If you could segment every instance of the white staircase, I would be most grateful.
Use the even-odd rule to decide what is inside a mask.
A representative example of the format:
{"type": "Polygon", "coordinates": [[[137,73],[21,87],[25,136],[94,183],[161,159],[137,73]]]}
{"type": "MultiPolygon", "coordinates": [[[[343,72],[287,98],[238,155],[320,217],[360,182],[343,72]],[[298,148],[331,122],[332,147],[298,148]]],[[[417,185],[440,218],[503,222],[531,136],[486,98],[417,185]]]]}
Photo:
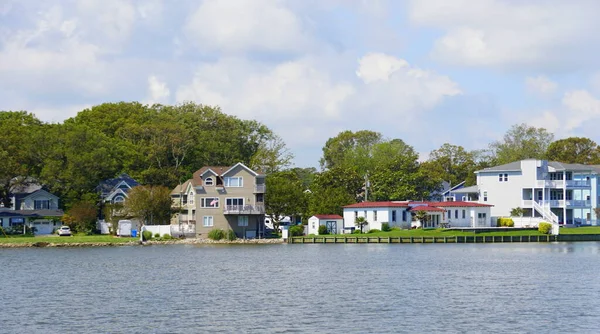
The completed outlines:
{"type": "Polygon", "coordinates": [[[533,207],[538,213],[542,215],[543,219],[548,221],[548,222],[552,224],[552,234],[557,235],[559,234],[559,231],[558,216],[551,211],[549,204],[545,205],[541,205],[535,201],[533,201],[533,207]]]}

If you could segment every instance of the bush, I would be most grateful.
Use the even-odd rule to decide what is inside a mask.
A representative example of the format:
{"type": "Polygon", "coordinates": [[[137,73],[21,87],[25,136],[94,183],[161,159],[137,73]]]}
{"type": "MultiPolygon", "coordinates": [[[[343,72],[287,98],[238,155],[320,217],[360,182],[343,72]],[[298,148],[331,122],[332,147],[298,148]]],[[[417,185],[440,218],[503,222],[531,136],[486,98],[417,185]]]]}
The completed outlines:
{"type": "Polygon", "coordinates": [[[372,229],[367,232],[368,233],[378,233],[382,231],[378,229],[377,229],[372,229]]]}
{"type": "Polygon", "coordinates": [[[501,217],[497,219],[497,227],[514,227],[514,222],[511,218],[501,217]]]}
{"type": "Polygon", "coordinates": [[[143,231],[142,234],[142,239],[143,241],[147,241],[152,239],[152,232],[150,231],[143,231]]]}
{"type": "Polygon", "coordinates": [[[163,240],[170,240],[174,238],[169,234],[165,233],[162,237],[163,240]]]}
{"type": "Polygon", "coordinates": [[[357,230],[354,230],[353,234],[361,234],[361,233],[360,229],[355,229],[357,230]]]}
{"type": "Polygon", "coordinates": [[[209,238],[213,240],[220,240],[225,238],[226,234],[224,230],[220,229],[214,229],[209,232],[208,237],[209,238]]]}
{"type": "Polygon", "coordinates": [[[303,226],[299,225],[294,225],[289,228],[289,232],[290,236],[302,236],[304,232],[303,226]]]}
{"type": "Polygon", "coordinates": [[[328,234],[328,231],[326,226],[324,225],[319,225],[318,232],[319,235],[324,235],[328,234]]]}
{"type": "Polygon", "coordinates": [[[158,233],[158,232],[154,234],[155,239],[156,238],[160,238],[160,236],[161,238],[160,233],[158,233]]]}
{"type": "Polygon", "coordinates": [[[237,236],[234,231],[230,229],[230,230],[227,231],[227,240],[232,241],[236,240],[237,238],[237,236]]]}
{"type": "Polygon", "coordinates": [[[382,229],[381,229],[382,231],[387,232],[391,231],[391,227],[390,227],[389,223],[385,222],[383,223],[382,224],[382,229]]]}
{"type": "Polygon", "coordinates": [[[544,222],[540,222],[538,226],[538,231],[543,234],[548,234],[551,232],[552,228],[552,224],[544,222]]]}

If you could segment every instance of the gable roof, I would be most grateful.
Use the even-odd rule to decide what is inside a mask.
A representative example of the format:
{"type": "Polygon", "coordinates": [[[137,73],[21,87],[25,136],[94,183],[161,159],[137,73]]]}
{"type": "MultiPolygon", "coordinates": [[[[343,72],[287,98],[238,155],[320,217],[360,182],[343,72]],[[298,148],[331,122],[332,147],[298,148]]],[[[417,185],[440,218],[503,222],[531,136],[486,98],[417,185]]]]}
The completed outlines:
{"type": "Polygon", "coordinates": [[[242,163],[240,162],[238,162],[238,163],[234,165],[222,174],[223,175],[227,174],[228,173],[237,167],[240,166],[250,172],[254,176],[258,176],[259,174],[242,163]]]}
{"type": "MultiPolygon", "coordinates": [[[[565,163],[554,161],[548,161],[548,166],[553,168],[558,171],[591,171],[595,172],[600,173],[600,166],[596,165],[573,164],[565,163]]],[[[537,159],[526,159],[522,160],[513,162],[506,164],[485,168],[474,173],[478,173],[483,172],[518,171],[522,171],[521,164],[522,161],[533,160],[537,159]]]]}
{"type": "Polygon", "coordinates": [[[24,200],[28,198],[33,197],[40,195],[45,195],[51,197],[57,198],[59,197],[45,190],[40,188],[40,189],[37,190],[21,198],[24,200]]]}
{"type": "Polygon", "coordinates": [[[121,173],[118,177],[101,181],[97,187],[96,186],[96,191],[101,193],[103,196],[107,195],[112,192],[114,188],[118,186],[122,182],[124,182],[132,188],[140,184],[136,180],[132,178],[126,173],[121,173]]]}
{"type": "Polygon", "coordinates": [[[476,171],[475,173],[485,172],[506,171],[522,171],[521,168],[521,161],[517,161],[513,162],[501,165],[485,168],[481,170],[476,171]]]}
{"type": "Polygon", "coordinates": [[[312,216],[315,217],[319,219],[342,219],[344,218],[339,215],[333,214],[317,214],[312,216]]]}
{"type": "Polygon", "coordinates": [[[429,207],[436,207],[440,208],[447,207],[491,207],[494,205],[473,202],[459,201],[438,202],[424,201],[384,201],[380,202],[362,202],[344,206],[343,208],[364,208],[397,207],[422,207],[420,206],[429,207]]]}
{"type": "Polygon", "coordinates": [[[458,189],[463,188],[466,181],[462,181],[453,187],[451,187],[445,191],[443,193],[444,196],[458,189]]]}
{"type": "Polygon", "coordinates": [[[407,201],[382,201],[378,202],[362,202],[343,206],[343,208],[366,208],[387,207],[409,207],[408,203],[410,203],[407,201]]]}
{"type": "Polygon", "coordinates": [[[443,209],[438,207],[431,206],[427,206],[423,205],[425,206],[415,206],[409,209],[409,211],[414,211],[414,212],[418,211],[437,212],[443,212],[447,211],[443,209]]]}

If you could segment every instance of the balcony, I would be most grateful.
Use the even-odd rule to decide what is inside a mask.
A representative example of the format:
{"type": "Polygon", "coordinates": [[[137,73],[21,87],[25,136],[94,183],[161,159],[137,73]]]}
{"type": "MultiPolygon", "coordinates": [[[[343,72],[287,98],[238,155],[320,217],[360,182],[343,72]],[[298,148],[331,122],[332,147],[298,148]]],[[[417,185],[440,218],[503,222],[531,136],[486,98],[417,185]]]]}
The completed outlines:
{"type": "Polygon", "coordinates": [[[566,206],[569,207],[591,207],[591,201],[589,200],[566,200],[566,206]]]}
{"type": "Polygon", "coordinates": [[[264,205],[226,205],[224,208],[224,214],[235,215],[260,215],[265,213],[264,205]]]}
{"type": "Polygon", "coordinates": [[[570,188],[584,188],[591,187],[591,182],[588,180],[567,180],[566,182],[566,186],[570,188]]]}
{"type": "Polygon", "coordinates": [[[565,183],[564,182],[566,181],[562,180],[537,180],[536,183],[536,187],[541,188],[563,188],[565,183]]]}
{"type": "Polygon", "coordinates": [[[265,184],[258,184],[254,186],[254,193],[265,193],[266,188],[265,184]]]}

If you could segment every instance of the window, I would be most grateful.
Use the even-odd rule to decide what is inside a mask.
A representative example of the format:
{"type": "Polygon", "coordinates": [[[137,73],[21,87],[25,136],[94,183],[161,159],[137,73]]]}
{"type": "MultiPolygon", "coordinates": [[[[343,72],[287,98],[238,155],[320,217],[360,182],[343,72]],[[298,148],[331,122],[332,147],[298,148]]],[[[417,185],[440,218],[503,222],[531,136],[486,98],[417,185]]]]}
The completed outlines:
{"type": "Polygon", "coordinates": [[[377,211],[375,210],[373,210],[373,217],[374,217],[373,219],[376,223],[377,219],[377,211]]]}
{"type": "Polygon", "coordinates": [[[211,177],[209,177],[204,180],[204,185],[207,186],[213,186],[214,184],[214,179],[211,177]]]}
{"type": "Polygon", "coordinates": [[[124,197],[120,195],[118,196],[116,196],[113,201],[115,203],[120,203],[124,202],[124,197]]]}
{"type": "Polygon", "coordinates": [[[354,215],[356,219],[358,216],[358,211],[354,211],[354,215]]]}
{"type": "Polygon", "coordinates": [[[9,226],[12,226],[20,224],[24,224],[24,218],[20,217],[16,218],[10,218],[9,221],[9,226]]]}
{"type": "Polygon", "coordinates": [[[448,210],[447,213],[447,219],[451,219],[451,210],[448,210]]]}
{"type": "Polygon", "coordinates": [[[458,219],[459,212],[458,208],[456,211],[455,209],[455,219],[458,219]]]}
{"type": "Polygon", "coordinates": [[[365,220],[367,217],[367,212],[365,209],[364,214],[365,220]]]}
{"type": "Polygon", "coordinates": [[[189,202],[189,204],[192,204],[193,206],[194,202],[194,191],[191,191],[188,196],[189,202]]]}
{"type": "Polygon", "coordinates": [[[226,201],[226,205],[229,206],[243,206],[244,204],[244,198],[227,198],[226,201]]]}
{"type": "Polygon", "coordinates": [[[213,225],[213,216],[204,216],[203,219],[203,226],[206,227],[212,227],[213,225]]]}
{"type": "Polygon", "coordinates": [[[50,200],[34,200],[34,209],[36,210],[45,209],[49,209],[50,207],[50,200]]]}
{"type": "Polygon", "coordinates": [[[466,210],[463,209],[462,212],[462,219],[465,219],[466,217],[466,210]]]}
{"type": "Polygon", "coordinates": [[[479,219],[486,218],[486,213],[478,213],[478,217],[479,219]]]}
{"type": "Polygon", "coordinates": [[[396,210],[392,210],[392,222],[396,222],[396,210]]]}
{"type": "Polygon", "coordinates": [[[504,174],[504,181],[507,182],[508,180],[508,174],[504,174]]]}
{"type": "Polygon", "coordinates": [[[405,222],[407,221],[407,213],[406,211],[402,211],[402,221],[405,222]]]}
{"type": "Polygon", "coordinates": [[[201,198],[201,207],[204,208],[218,208],[219,206],[219,198],[207,197],[205,198],[201,198]]]}
{"type": "Polygon", "coordinates": [[[248,225],[248,216],[238,216],[238,226],[243,227],[247,227],[248,225]]]}
{"type": "Polygon", "coordinates": [[[225,177],[224,181],[224,185],[227,187],[241,187],[243,186],[243,182],[242,177],[225,177]]]}
{"type": "Polygon", "coordinates": [[[3,218],[0,218],[0,227],[3,227],[4,226],[3,222],[3,218]]]}
{"type": "Polygon", "coordinates": [[[502,182],[503,180],[503,175],[501,174],[499,174],[499,182],[502,182]]]}
{"type": "Polygon", "coordinates": [[[483,200],[485,202],[487,202],[488,198],[487,191],[484,191],[483,200]]]}

